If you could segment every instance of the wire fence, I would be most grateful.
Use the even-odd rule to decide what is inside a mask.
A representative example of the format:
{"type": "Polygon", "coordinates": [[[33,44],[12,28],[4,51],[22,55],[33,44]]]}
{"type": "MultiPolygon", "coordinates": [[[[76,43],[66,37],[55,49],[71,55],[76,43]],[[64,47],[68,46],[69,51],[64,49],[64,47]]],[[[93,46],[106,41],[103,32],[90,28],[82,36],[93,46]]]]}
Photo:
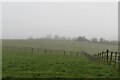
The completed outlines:
{"type": "Polygon", "coordinates": [[[95,58],[96,58],[103,62],[108,63],[110,65],[114,64],[115,65],[120,63],[120,59],[119,61],[120,57],[120,53],[116,52],[109,51],[108,49],[106,50],[101,52],[95,55],[94,54],[95,58]]]}
{"type": "Polygon", "coordinates": [[[119,64],[120,62],[120,54],[117,52],[112,52],[111,50],[111,53],[108,49],[97,54],[93,55],[86,53],[88,52],[82,51],[77,52],[79,51],[71,51],[61,50],[47,49],[36,48],[28,47],[22,47],[14,46],[6,45],[2,45],[3,50],[4,49],[13,50],[19,51],[30,52],[34,53],[32,52],[38,52],[46,54],[57,54],[68,55],[83,56],[84,56],[90,59],[90,60],[102,62],[107,63],[110,65],[114,64],[115,65],[119,64]]]}
{"type": "Polygon", "coordinates": [[[29,47],[22,47],[14,46],[6,45],[2,45],[2,48],[5,49],[10,50],[21,51],[35,53],[33,52],[38,52],[46,54],[57,54],[70,55],[82,56],[86,56],[85,52],[83,51],[78,51],[80,52],[76,51],[70,51],[62,50],[48,49],[35,48],[29,47]]]}

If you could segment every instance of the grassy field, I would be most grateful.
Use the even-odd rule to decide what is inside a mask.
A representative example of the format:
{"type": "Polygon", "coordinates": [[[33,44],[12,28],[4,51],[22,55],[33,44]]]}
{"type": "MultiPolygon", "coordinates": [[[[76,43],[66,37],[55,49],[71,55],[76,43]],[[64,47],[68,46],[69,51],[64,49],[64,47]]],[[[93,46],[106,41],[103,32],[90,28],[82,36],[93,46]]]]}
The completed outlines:
{"type": "Polygon", "coordinates": [[[2,51],[0,54],[0,80],[2,77],[2,54],[1,56],[2,51]]]}
{"type": "Polygon", "coordinates": [[[97,43],[84,42],[76,41],[69,41],[71,40],[66,41],[62,40],[63,41],[57,40],[3,40],[3,45],[8,45],[17,46],[26,47],[41,48],[46,49],[44,48],[51,49],[63,50],[76,51],[85,51],[90,54],[97,54],[97,53],[102,51],[108,49],[111,51],[118,51],[118,45],[103,44],[97,43]]]}
{"type": "Polygon", "coordinates": [[[114,67],[101,63],[101,64],[97,62],[93,62],[86,58],[87,57],[79,56],[75,56],[63,55],[51,54],[37,53],[23,52],[17,51],[5,50],[4,48],[3,53],[3,78],[42,78],[62,78],[103,78],[118,77],[117,69],[114,67]]]}
{"type": "Polygon", "coordinates": [[[0,80],[2,77],[2,45],[1,47],[2,43],[2,40],[0,38],[0,80]]]}

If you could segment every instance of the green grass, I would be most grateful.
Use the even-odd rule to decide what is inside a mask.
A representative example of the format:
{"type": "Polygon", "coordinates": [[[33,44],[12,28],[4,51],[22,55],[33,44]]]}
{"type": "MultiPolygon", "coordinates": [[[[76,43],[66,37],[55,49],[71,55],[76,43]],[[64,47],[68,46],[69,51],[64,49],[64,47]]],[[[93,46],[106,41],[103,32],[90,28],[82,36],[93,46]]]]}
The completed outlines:
{"type": "Polygon", "coordinates": [[[46,49],[44,48],[51,49],[61,50],[76,51],[85,51],[89,53],[90,54],[96,54],[107,49],[109,49],[111,51],[118,51],[118,45],[103,44],[97,43],[84,42],[76,41],[71,41],[67,40],[69,41],[65,40],[67,41],[61,40],[62,41],[58,40],[3,40],[3,45],[10,45],[14,46],[27,47],[39,48],[43,48],[46,49]]]}
{"type": "MultiPolygon", "coordinates": [[[[0,80],[2,77],[2,45],[1,47],[0,45],[0,80]]],[[[0,39],[0,43],[1,46],[1,43],[2,43],[0,39]]]]}
{"type": "Polygon", "coordinates": [[[22,52],[7,50],[3,50],[3,78],[42,78],[54,78],[58,77],[63,78],[101,78],[114,77],[118,77],[117,69],[114,67],[104,64],[101,63],[101,64],[97,62],[93,62],[86,58],[87,57],[79,56],[62,55],[54,54],[50,54],[38,53],[22,52]]]}

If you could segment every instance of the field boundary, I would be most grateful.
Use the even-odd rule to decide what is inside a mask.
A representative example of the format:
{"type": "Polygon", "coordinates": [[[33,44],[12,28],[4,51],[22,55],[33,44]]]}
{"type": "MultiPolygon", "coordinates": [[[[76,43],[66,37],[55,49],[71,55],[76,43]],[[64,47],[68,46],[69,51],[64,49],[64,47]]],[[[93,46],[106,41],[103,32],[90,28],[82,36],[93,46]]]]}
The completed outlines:
{"type": "Polygon", "coordinates": [[[110,65],[114,64],[116,66],[118,64],[120,64],[120,59],[119,61],[120,57],[120,53],[118,52],[109,51],[108,49],[104,51],[101,51],[100,53],[93,55],[102,62],[104,62],[110,65]]]}
{"type": "Polygon", "coordinates": [[[45,54],[50,54],[48,53],[52,54],[57,53],[57,54],[61,53],[62,54],[63,52],[63,55],[72,55],[81,56],[85,56],[88,54],[86,52],[82,51],[70,51],[62,50],[48,49],[35,48],[29,47],[22,47],[14,46],[6,45],[2,45],[2,48],[5,49],[14,50],[19,51],[23,51],[28,52],[26,51],[30,52],[28,51],[33,52],[41,52],[45,54]]]}
{"type": "Polygon", "coordinates": [[[116,65],[120,63],[120,59],[119,61],[120,55],[118,55],[118,52],[113,52],[108,50],[108,49],[97,54],[93,55],[90,54],[84,51],[78,51],[80,52],[76,51],[71,51],[61,50],[47,49],[36,48],[28,47],[22,47],[14,46],[6,45],[2,45],[3,50],[4,49],[13,50],[20,51],[29,52],[29,51],[33,53],[34,52],[40,52],[46,54],[56,54],[54,53],[58,54],[61,53],[59,54],[68,55],[83,56],[84,56],[93,61],[103,62],[108,64],[111,65],[112,65],[112,64],[116,66],[116,65]]]}

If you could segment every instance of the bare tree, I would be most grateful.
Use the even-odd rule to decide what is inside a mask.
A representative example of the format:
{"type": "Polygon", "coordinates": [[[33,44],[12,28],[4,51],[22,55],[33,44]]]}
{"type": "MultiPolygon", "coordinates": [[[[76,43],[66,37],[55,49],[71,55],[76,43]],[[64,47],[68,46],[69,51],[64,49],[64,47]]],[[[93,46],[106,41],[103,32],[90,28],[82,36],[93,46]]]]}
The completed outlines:
{"type": "Polygon", "coordinates": [[[45,37],[50,40],[52,39],[52,34],[49,34],[45,37]]]}
{"type": "Polygon", "coordinates": [[[77,40],[82,41],[88,42],[89,41],[86,37],[82,36],[84,37],[80,36],[77,38],[77,40]]]}
{"type": "Polygon", "coordinates": [[[100,38],[99,41],[101,43],[109,44],[111,42],[103,38],[100,38]]]}
{"type": "Polygon", "coordinates": [[[59,40],[59,36],[57,35],[55,35],[54,38],[54,40],[59,40]]]}
{"type": "Polygon", "coordinates": [[[98,42],[97,37],[96,39],[95,37],[90,40],[93,42],[98,42]]]}
{"type": "Polygon", "coordinates": [[[102,43],[106,41],[104,38],[100,38],[99,41],[100,42],[102,43]]]}
{"type": "Polygon", "coordinates": [[[66,38],[67,37],[64,36],[60,37],[60,40],[66,40],[66,38]]]}

